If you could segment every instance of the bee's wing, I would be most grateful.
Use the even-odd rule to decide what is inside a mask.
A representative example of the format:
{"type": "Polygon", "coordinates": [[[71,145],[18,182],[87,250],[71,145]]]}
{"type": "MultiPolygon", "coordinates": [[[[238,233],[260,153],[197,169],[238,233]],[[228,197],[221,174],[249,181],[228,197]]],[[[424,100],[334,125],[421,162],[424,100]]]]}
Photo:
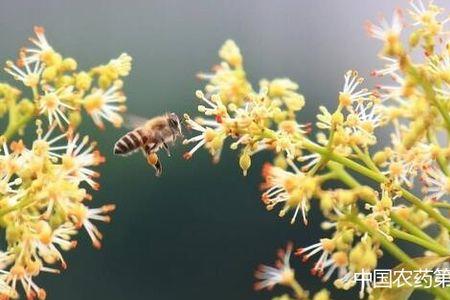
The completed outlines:
{"type": "Polygon", "coordinates": [[[124,127],[131,130],[141,127],[148,121],[148,119],[143,117],[132,114],[126,114],[124,120],[124,127]]]}

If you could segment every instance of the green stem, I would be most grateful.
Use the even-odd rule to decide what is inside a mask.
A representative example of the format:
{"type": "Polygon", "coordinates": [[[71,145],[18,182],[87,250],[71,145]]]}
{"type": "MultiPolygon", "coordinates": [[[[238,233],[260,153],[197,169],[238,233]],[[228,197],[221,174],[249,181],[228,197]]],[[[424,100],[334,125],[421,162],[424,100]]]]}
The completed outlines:
{"type": "Polygon", "coordinates": [[[3,135],[7,140],[11,139],[20,129],[21,128],[31,119],[32,115],[33,114],[28,114],[30,115],[22,116],[18,119],[20,120],[9,121],[8,125],[3,135]]]}
{"type": "Polygon", "coordinates": [[[438,244],[434,244],[424,240],[415,236],[402,231],[395,228],[391,228],[390,233],[392,237],[404,240],[413,243],[431,251],[442,256],[449,256],[450,254],[450,250],[449,250],[442,246],[438,244]]]}
{"type": "MultiPolygon", "coordinates": [[[[405,219],[401,217],[397,214],[395,212],[391,211],[390,217],[394,222],[402,227],[408,231],[412,234],[433,244],[437,247],[441,246],[431,237],[419,228],[405,219]]],[[[341,181],[350,187],[354,188],[355,187],[360,186],[360,183],[347,172],[345,170],[342,166],[333,162],[329,162],[328,166],[335,174],[341,181]]],[[[367,200],[369,199],[363,199],[373,206],[374,202],[367,200]]]]}
{"type": "Polygon", "coordinates": [[[441,208],[450,209],[450,203],[442,202],[435,202],[437,203],[433,203],[430,205],[436,208],[441,208]]]}
{"type": "Polygon", "coordinates": [[[402,227],[415,236],[432,243],[439,245],[441,245],[436,242],[437,241],[423,231],[418,227],[400,216],[394,212],[393,213],[392,211],[390,216],[393,221],[402,227]]]}
{"type": "Polygon", "coordinates": [[[18,210],[24,208],[28,206],[35,201],[34,197],[28,197],[21,200],[21,201],[12,206],[0,209],[0,218],[1,218],[7,214],[15,210],[18,210]]]}
{"type": "MultiPolygon", "coordinates": [[[[431,237],[419,228],[405,219],[401,217],[392,210],[390,216],[393,221],[399,225],[404,228],[412,234],[418,237],[438,245],[436,241],[431,237]]],[[[329,169],[334,173],[336,177],[340,179],[343,183],[352,188],[362,185],[358,181],[345,170],[343,166],[338,164],[334,162],[329,162],[328,165],[329,169]]],[[[369,199],[363,199],[370,204],[376,204],[372,201],[369,201],[369,199]]]]}
{"type": "Polygon", "coordinates": [[[8,124],[6,129],[3,135],[7,140],[11,139],[32,117],[34,112],[30,112],[24,115],[20,115],[19,109],[16,103],[12,103],[9,109],[8,120],[8,124]]]}
{"type": "MultiPolygon", "coordinates": [[[[382,174],[365,167],[360,164],[345,157],[339,155],[333,152],[330,153],[327,149],[314,143],[307,139],[303,139],[303,146],[309,151],[318,153],[322,155],[327,155],[330,159],[343,165],[350,169],[359,173],[379,183],[384,183],[389,180],[382,174]]],[[[403,198],[418,208],[424,211],[432,218],[442,225],[448,230],[450,230],[450,221],[442,215],[432,207],[424,203],[417,197],[406,189],[399,187],[402,194],[403,198]]]]}
{"type": "MultiPolygon", "coordinates": [[[[448,176],[449,174],[448,163],[446,159],[442,153],[439,153],[436,159],[440,167],[444,174],[448,176]]],[[[427,136],[429,141],[429,142],[437,146],[439,146],[436,136],[429,131],[428,132],[427,136]]]]}
{"type": "Polygon", "coordinates": [[[289,284],[290,288],[291,287],[295,294],[297,299],[301,300],[308,299],[308,294],[294,278],[289,284]]]}

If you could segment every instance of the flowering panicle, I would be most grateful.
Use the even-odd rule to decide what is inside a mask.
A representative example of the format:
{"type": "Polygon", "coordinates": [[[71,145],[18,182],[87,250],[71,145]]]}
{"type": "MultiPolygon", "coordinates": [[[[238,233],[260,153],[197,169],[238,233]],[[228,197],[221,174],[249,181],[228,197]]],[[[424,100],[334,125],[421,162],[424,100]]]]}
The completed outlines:
{"type": "MultiPolygon", "coordinates": [[[[367,23],[368,34],[384,43],[379,56],[384,65],[371,73],[380,81],[374,90],[362,87],[363,79],[355,70],[345,72],[343,88],[337,93],[336,109],[330,110],[320,105],[316,125],[320,131],[314,136],[310,135],[313,127],[307,122],[298,122],[295,114],[303,108],[305,100],[298,92],[298,84],[286,78],[259,81],[259,91],[253,89],[246,76],[241,52],[234,42],[228,40],[218,53],[224,61],[209,74],[201,74],[201,78],[208,81],[203,91],[195,93],[202,102],[197,109],[205,116],[194,118],[186,115],[186,124],[199,134],[185,140],[185,144],[195,144],[184,157],[189,158],[202,147],[206,148],[217,162],[227,139],[232,140],[231,149],[240,151],[239,164],[245,175],[251,166],[253,155],[261,151],[269,151],[275,154],[274,162],[263,164],[262,200],[268,210],[280,207],[279,215],[283,217],[290,211],[293,224],[300,214],[306,225],[312,204],[316,200],[325,219],[321,229],[333,231],[331,236],[296,251],[296,255],[303,257],[303,262],[316,257],[310,272],[327,281],[335,275],[334,287],[346,290],[356,286],[358,273],[371,272],[378,267],[379,258],[386,252],[391,254],[405,266],[422,267],[420,259],[416,262],[401,249],[398,240],[405,240],[423,248],[424,255],[446,258],[450,254],[448,247],[450,220],[440,211],[450,209],[446,198],[450,191],[449,167],[450,153],[450,104],[450,43],[446,28],[449,18],[442,17],[442,10],[431,1],[411,0],[409,14],[404,16],[400,9],[395,11],[391,23],[382,17],[380,25],[367,23]],[[392,131],[390,143],[377,137],[377,130],[380,126],[392,131]],[[362,184],[356,173],[374,181],[370,186],[362,184]],[[437,224],[441,230],[438,236],[426,228],[437,224]],[[411,30],[407,46],[402,35],[411,30]],[[344,185],[336,188],[337,181],[344,185]]],[[[256,274],[258,288],[270,288],[278,284],[292,289],[298,299],[310,299],[302,287],[295,281],[293,268],[289,262],[290,253],[274,267],[261,267],[256,274]]],[[[380,291],[371,283],[360,281],[360,297],[376,298],[380,291]]],[[[438,298],[449,299],[448,290],[437,289],[430,291],[438,298]]],[[[321,299],[330,299],[327,291],[315,295],[321,299]]],[[[276,299],[292,299],[288,294],[276,299]]]]}
{"type": "Polygon", "coordinates": [[[96,224],[97,221],[108,222],[115,205],[109,204],[96,208],[87,207],[87,201],[93,200],[88,189],[98,190],[100,186],[97,181],[100,174],[94,169],[106,160],[96,148],[96,142],[75,132],[82,119],[82,108],[91,116],[97,126],[103,127],[103,119],[119,127],[122,122],[121,112],[125,111],[122,78],[130,73],[132,58],[125,53],[105,65],[86,71],[77,71],[77,62],[72,58],[65,58],[50,45],[42,27],[35,27],[36,36],[30,39],[32,46],[20,49],[18,62],[7,61],[5,71],[31,90],[32,99],[21,98],[21,91],[7,84],[0,84],[0,117],[8,113],[8,124],[4,133],[0,137],[0,211],[1,225],[5,231],[5,249],[0,252],[0,299],[18,299],[22,293],[29,299],[46,299],[47,292],[35,283],[35,278],[44,272],[55,274],[68,267],[63,253],[76,247],[75,235],[82,229],[86,230],[94,246],[100,249],[102,235],[96,224]],[[36,119],[37,128],[35,137],[30,144],[12,138],[17,134],[23,134],[26,126],[32,119],[36,119]],[[48,121],[45,127],[42,118],[48,121]]]}
{"type": "Polygon", "coordinates": [[[195,143],[194,147],[185,154],[185,158],[190,158],[200,147],[205,146],[213,156],[215,162],[219,161],[224,142],[228,138],[235,140],[231,145],[232,150],[240,148],[240,156],[239,163],[245,175],[251,164],[251,156],[264,149],[273,149],[277,152],[284,152],[292,159],[298,156],[294,139],[306,134],[310,131],[309,125],[304,125],[296,122],[294,112],[301,110],[304,104],[304,97],[297,92],[298,88],[297,84],[286,78],[275,79],[271,81],[263,79],[260,83],[260,88],[257,93],[246,79],[242,63],[242,55],[234,42],[228,40],[218,53],[224,61],[212,74],[200,74],[200,78],[210,81],[205,88],[205,93],[197,90],[196,95],[204,104],[198,106],[198,110],[205,115],[208,119],[199,118],[193,119],[185,115],[187,126],[200,133],[199,135],[184,141],[185,144],[195,143]],[[273,128],[267,130],[267,124],[272,124],[273,128]]]}
{"type": "Polygon", "coordinates": [[[92,224],[92,220],[109,222],[109,217],[104,215],[112,210],[115,206],[107,205],[99,209],[90,209],[83,203],[90,198],[85,189],[80,186],[83,182],[92,183],[91,177],[95,175],[90,169],[103,161],[99,154],[92,155],[92,146],[82,152],[86,139],[80,145],[76,145],[77,136],[66,145],[56,146],[59,141],[66,138],[68,134],[62,134],[54,138],[50,138],[54,126],[45,134],[38,122],[38,135],[32,147],[28,148],[21,142],[12,142],[9,147],[13,152],[9,151],[7,144],[3,141],[2,167],[3,181],[8,187],[2,189],[2,198],[0,202],[1,212],[8,232],[17,232],[6,236],[7,245],[8,260],[4,262],[5,282],[11,289],[16,290],[16,282],[20,282],[28,298],[45,299],[45,292],[34,283],[33,279],[41,272],[60,272],[51,266],[59,261],[64,269],[67,265],[60,251],[68,251],[76,246],[76,242],[72,238],[83,225],[92,239],[94,246],[99,247],[101,235],[96,227],[92,224]],[[72,161],[68,162],[69,156],[72,161]]]}

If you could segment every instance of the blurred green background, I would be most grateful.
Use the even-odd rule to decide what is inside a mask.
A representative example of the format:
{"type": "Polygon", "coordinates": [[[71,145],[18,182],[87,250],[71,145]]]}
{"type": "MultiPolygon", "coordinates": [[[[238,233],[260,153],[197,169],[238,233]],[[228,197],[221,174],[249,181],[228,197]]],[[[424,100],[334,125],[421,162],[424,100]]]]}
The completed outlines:
{"type": "MultiPolygon", "coordinates": [[[[178,1],[61,0],[43,1],[4,1],[0,2],[0,60],[15,58],[17,51],[31,34],[34,25],[45,26],[50,44],[65,56],[76,57],[81,69],[109,61],[125,51],[134,58],[133,70],[125,82],[129,112],[147,117],[170,111],[180,113],[197,111],[194,91],[203,86],[194,76],[198,71],[207,70],[218,61],[217,50],[228,37],[234,39],[241,48],[250,80],[256,84],[260,78],[289,77],[298,83],[307,99],[306,107],[298,117],[304,122],[313,121],[319,105],[334,106],[337,93],[342,86],[344,72],[350,68],[358,69],[365,76],[378,65],[377,54],[380,44],[367,37],[362,26],[367,19],[376,19],[380,12],[390,17],[395,7],[408,5],[407,1],[373,0],[269,1],[208,1],[204,0],[178,1]]],[[[126,158],[114,158],[111,152],[114,141],[126,131],[110,128],[100,133],[89,119],[81,130],[97,139],[108,161],[101,169],[101,191],[94,193],[93,206],[113,202],[118,206],[111,224],[101,228],[105,235],[103,249],[99,251],[92,248],[84,231],[77,249],[66,254],[69,268],[59,276],[43,275],[37,282],[47,289],[50,299],[266,299],[277,293],[254,292],[252,288],[254,268],[260,263],[273,263],[277,249],[290,240],[297,246],[311,244],[326,233],[319,232],[320,218],[315,207],[310,215],[310,223],[306,229],[300,222],[291,227],[287,219],[278,219],[276,212],[267,212],[259,200],[260,169],[262,164],[269,156],[258,156],[247,178],[241,175],[235,154],[226,150],[219,165],[212,165],[206,151],[199,151],[189,162],[180,158],[185,149],[181,144],[172,149],[173,157],[169,159],[163,155],[164,175],[156,179],[153,171],[139,154],[126,158]]],[[[294,258],[298,280],[314,292],[324,286],[319,280],[308,275],[311,264],[303,265],[294,258]]],[[[339,298],[356,298],[355,294],[340,294],[339,298]]],[[[6,74],[1,74],[1,80],[10,80],[6,74]]]]}

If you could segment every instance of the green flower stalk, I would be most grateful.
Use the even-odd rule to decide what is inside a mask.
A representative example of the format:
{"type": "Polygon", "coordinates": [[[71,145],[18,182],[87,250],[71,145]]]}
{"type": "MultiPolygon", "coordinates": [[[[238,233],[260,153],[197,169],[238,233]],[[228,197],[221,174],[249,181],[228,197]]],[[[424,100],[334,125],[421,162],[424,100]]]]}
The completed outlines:
{"type": "Polygon", "coordinates": [[[101,175],[94,168],[105,162],[104,158],[96,148],[96,142],[75,132],[83,120],[83,109],[99,128],[103,128],[105,120],[117,127],[123,123],[121,112],[125,111],[122,77],[127,76],[131,68],[131,57],[125,53],[105,64],[84,72],[79,70],[75,59],[64,57],[49,44],[42,27],[35,27],[36,36],[30,39],[32,46],[20,50],[17,62],[7,61],[5,71],[22,84],[23,90],[0,82],[0,116],[8,119],[7,126],[0,138],[0,225],[4,230],[6,249],[0,251],[0,299],[18,299],[23,292],[28,299],[46,299],[47,292],[36,284],[35,277],[44,272],[57,273],[68,267],[62,253],[76,247],[75,235],[82,229],[86,231],[96,249],[101,247],[102,234],[94,223],[98,221],[110,222],[109,213],[116,209],[113,203],[90,209],[87,203],[93,200],[89,190],[98,190],[100,186],[96,179],[101,175]],[[31,123],[38,127],[32,143],[26,143],[16,137],[24,133],[31,123]],[[22,92],[28,90],[32,99],[22,97],[22,92]]]}
{"type": "MultiPolygon", "coordinates": [[[[386,66],[371,73],[375,76],[391,78],[391,83],[384,81],[373,90],[363,87],[363,79],[354,69],[345,73],[343,86],[336,96],[336,107],[333,111],[321,106],[316,120],[317,132],[313,137],[311,124],[298,122],[295,115],[306,104],[297,84],[286,78],[261,80],[256,90],[247,79],[241,51],[233,41],[227,41],[218,53],[222,61],[210,74],[200,74],[199,77],[207,81],[204,91],[197,91],[196,96],[201,102],[197,109],[203,116],[193,118],[185,114],[186,124],[199,133],[183,142],[194,145],[184,156],[189,159],[201,147],[206,148],[217,163],[226,141],[231,139],[231,149],[238,151],[238,163],[244,174],[250,172],[253,156],[262,150],[275,153],[274,163],[266,163],[263,168],[262,201],[268,210],[277,210],[280,217],[288,216],[294,225],[300,219],[306,226],[312,202],[318,201],[321,212],[327,220],[321,226],[332,233],[311,245],[298,248],[294,253],[304,261],[313,260],[312,274],[320,276],[323,281],[333,280],[335,287],[346,290],[355,286],[354,274],[360,272],[370,272],[377,268],[381,256],[387,252],[410,270],[421,269],[426,258],[413,259],[397,244],[401,239],[423,248],[424,255],[442,264],[450,255],[449,241],[450,219],[440,211],[448,210],[447,199],[450,192],[449,161],[450,113],[450,44],[445,26],[450,18],[442,18],[442,9],[432,3],[425,4],[419,1],[411,1],[409,45],[405,45],[402,38],[407,22],[399,9],[395,11],[391,23],[383,19],[380,26],[368,22],[366,26],[369,35],[383,42],[380,58],[386,66]],[[381,126],[392,129],[391,142],[380,151],[372,153],[372,147],[380,142],[376,132],[381,126]],[[361,184],[353,175],[364,176],[373,182],[370,186],[361,184]],[[327,184],[330,180],[340,180],[343,186],[330,189],[327,184]],[[441,229],[437,236],[431,234],[428,228],[434,225],[441,229]]],[[[272,267],[263,267],[257,271],[257,289],[279,285],[291,288],[293,294],[274,299],[310,299],[310,294],[295,281],[288,256],[272,267]]],[[[360,297],[378,298],[381,292],[371,284],[361,285],[360,297]]],[[[437,287],[425,290],[442,299],[450,299],[450,291],[437,287]]],[[[330,294],[325,290],[317,293],[312,299],[330,299],[330,294]]]]}

